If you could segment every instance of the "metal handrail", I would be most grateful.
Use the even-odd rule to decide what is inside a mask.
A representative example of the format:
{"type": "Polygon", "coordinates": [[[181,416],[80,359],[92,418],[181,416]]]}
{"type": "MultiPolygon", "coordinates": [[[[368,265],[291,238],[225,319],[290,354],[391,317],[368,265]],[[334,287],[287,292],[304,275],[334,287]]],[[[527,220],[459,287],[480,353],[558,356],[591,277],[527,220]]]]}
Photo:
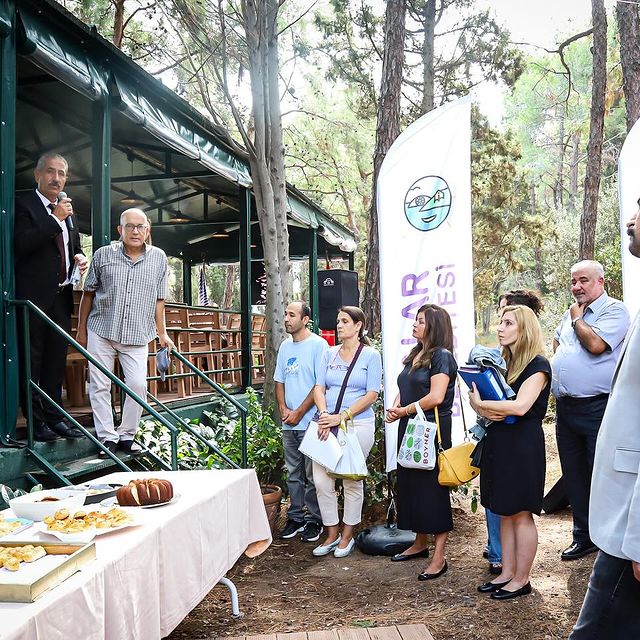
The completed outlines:
{"type": "MultiPolygon", "coordinates": [[[[177,441],[179,430],[96,359],[71,336],[55,323],[38,307],[29,300],[8,300],[8,304],[23,308],[24,349],[25,355],[30,353],[29,311],[33,313],[50,326],[94,366],[106,376],[123,392],[129,396],[170,432],[171,446],[171,470],[178,470],[177,449],[177,441]]],[[[28,448],[43,465],[46,471],[54,476],[60,481],[59,474],[39,455],[34,454],[34,431],[32,405],[32,390],[35,390],[54,406],[122,468],[131,471],[124,463],[48,395],[31,379],[30,357],[26,357],[24,367],[25,378],[29,382],[26,386],[26,411],[28,448]]],[[[194,372],[210,382],[217,391],[240,410],[242,423],[243,465],[246,468],[246,409],[192,365],[188,363],[194,372]]],[[[204,438],[201,438],[211,451],[236,467],[238,466],[204,438]]],[[[146,452],[160,465],[167,468],[166,463],[152,452],[146,452]]],[[[186,423],[180,418],[179,423],[183,430],[186,423]]],[[[193,429],[189,428],[186,430],[199,437],[193,429]]],[[[169,409],[157,401],[165,411],[169,409]]],[[[176,414],[169,410],[172,417],[176,414]]],[[[172,351],[176,355],[180,356],[176,351],[172,351]]]]}
{"type": "Polygon", "coordinates": [[[241,445],[242,467],[246,469],[248,460],[247,447],[247,426],[246,422],[247,416],[247,409],[231,395],[227,393],[225,389],[206,375],[196,367],[179,352],[172,349],[172,355],[174,355],[195,374],[203,380],[225,399],[229,402],[239,411],[241,419],[241,436],[242,434],[241,445]]]}

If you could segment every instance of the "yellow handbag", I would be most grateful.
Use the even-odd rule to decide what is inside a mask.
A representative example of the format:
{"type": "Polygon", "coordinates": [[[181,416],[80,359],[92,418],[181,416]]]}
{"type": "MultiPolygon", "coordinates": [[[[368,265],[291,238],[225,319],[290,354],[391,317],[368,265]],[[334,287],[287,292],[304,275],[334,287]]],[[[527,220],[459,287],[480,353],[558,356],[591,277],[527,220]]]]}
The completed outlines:
{"type": "Polygon", "coordinates": [[[440,431],[440,425],[437,407],[434,409],[437,427],[438,443],[438,481],[440,485],[450,487],[456,487],[470,481],[480,473],[480,469],[471,464],[471,457],[476,444],[469,441],[465,423],[464,425],[465,439],[463,443],[446,450],[442,449],[442,441],[440,431]]]}

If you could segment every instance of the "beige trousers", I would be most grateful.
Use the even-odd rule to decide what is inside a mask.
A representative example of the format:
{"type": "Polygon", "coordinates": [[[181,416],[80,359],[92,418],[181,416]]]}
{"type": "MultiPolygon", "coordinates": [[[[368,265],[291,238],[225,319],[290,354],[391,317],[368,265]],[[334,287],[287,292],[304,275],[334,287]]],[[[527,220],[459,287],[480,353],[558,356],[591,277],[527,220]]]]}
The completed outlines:
{"type": "MultiPolygon", "coordinates": [[[[335,487],[336,479],[328,475],[327,470],[320,464],[313,462],[313,477],[323,523],[326,526],[336,526],[339,522],[337,495],[335,487]]],[[[348,525],[355,525],[360,524],[364,497],[363,480],[353,480],[343,479],[344,501],[343,524],[348,525]]],[[[375,418],[356,419],[348,426],[354,430],[366,460],[374,442],[375,424],[375,418]]]]}

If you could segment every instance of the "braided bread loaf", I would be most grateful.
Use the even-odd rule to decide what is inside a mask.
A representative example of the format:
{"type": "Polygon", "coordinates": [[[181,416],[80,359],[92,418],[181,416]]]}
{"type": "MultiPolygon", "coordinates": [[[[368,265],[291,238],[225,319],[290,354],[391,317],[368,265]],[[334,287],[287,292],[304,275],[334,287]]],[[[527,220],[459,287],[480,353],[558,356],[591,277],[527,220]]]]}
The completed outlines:
{"type": "Polygon", "coordinates": [[[148,479],[132,480],[126,485],[118,489],[116,495],[118,502],[120,506],[136,506],[157,504],[169,501],[173,498],[173,486],[167,479],[148,479]]]}

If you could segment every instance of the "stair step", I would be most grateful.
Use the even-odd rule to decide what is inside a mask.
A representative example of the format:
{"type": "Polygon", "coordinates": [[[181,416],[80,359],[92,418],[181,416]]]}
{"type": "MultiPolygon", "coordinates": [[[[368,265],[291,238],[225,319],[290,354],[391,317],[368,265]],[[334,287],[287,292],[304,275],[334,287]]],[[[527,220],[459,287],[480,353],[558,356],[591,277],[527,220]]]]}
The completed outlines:
{"type": "MultiPolygon", "coordinates": [[[[95,455],[70,460],[56,464],[56,470],[75,484],[105,475],[112,471],[121,471],[122,469],[118,466],[109,458],[99,458],[95,455]]],[[[118,454],[118,458],[124,462],[129,467],[134,469],[138,466],[134,457],[130,455],[118,454]]],[[[46,484],[50,483],[51,479],[47,473],[43,471],[32,471],[31,475],[46,484]]]]}

